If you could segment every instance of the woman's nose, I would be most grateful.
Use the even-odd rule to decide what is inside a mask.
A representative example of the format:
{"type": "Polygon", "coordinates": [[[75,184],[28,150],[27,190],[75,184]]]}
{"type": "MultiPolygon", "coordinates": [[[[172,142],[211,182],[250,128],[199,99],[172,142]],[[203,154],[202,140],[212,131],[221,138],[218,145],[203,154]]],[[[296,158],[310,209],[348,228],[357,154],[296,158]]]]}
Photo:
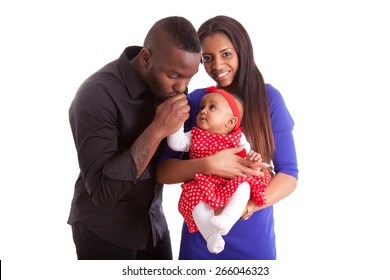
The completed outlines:
{"type": "Polygon", "coordinates": [[[223,65],[223,61],[221,59],[217,58],[215,58],[212,67],[214,70],[220,70],[222,65],[223,65]]]}

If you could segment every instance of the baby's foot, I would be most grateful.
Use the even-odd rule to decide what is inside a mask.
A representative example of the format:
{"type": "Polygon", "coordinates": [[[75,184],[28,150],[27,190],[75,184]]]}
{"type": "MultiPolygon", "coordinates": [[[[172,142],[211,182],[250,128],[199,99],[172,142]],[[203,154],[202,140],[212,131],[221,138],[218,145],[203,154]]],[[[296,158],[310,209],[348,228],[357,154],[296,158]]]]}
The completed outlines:
{"type": "Polygon", "coordinates": [[[216,216],[214,216],[211,220],[211,224],[215,226],[218,230],[221,235],[225,235],[229,232],[231,228],[234,224],[234,222],[229,216],[221,214],[222,215],[216,216]]]}
{"type": "Polygon", "coordinates": [[[221,235],[217,233],[212,233],[207,240],[207,247],[210,252],[213,253],[217,254],[224,250],[225,242],[221,235]]]}

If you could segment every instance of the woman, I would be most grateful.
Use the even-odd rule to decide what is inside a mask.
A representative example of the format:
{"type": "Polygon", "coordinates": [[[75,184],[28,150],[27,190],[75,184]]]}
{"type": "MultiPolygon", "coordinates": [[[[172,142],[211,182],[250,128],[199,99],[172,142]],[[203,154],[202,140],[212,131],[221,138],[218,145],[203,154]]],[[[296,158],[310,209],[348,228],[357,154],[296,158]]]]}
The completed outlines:
{"type": "MultiPolygon", "coordinates": [[[[202,46],[203,63],[206,71],[219,87],[238,95],[244,102],[244,113],[242,124],[245,133],[253,149],[260,153],[264,162],[273,163],[276,174],[272,179],[265,192],[266,205],[259,207],[251,199],[241,220],[236,223],[225,238],[225,250],[218,254],[213,254],[208,251],[204,240],[199,233],[190,233],[186,225],[183,225],[179,259],[258,259],[269,260],[276,259],[276,254],[273,209],[272,205],[281,200],[293,192],[297,183],[298,172],[294,141],[292,131],[294,123],[279,92],[269,84],[265,84],[262,76],[254,61],[253,48],[248,34],[243,26],[235,19],[225,16],[218,16],[208,20],[202,24],[198,31],[202,46]]],[[[171,184],[191,180],[197,173],[210,174],[228,178],[245,175],[259,175],[258,171],[254,169],[251,163],[233,155],[241,149],[239,148],[222,151],[206,158],[187,160],[172,159],[164,160],[173,156],[170,152],[165,153],[157,171],[157,179],[163,183],[171,184]]],[[[185,124],[185,129],[190,130],[195,124],[195,119],[201,98],[205,93],[205,89],[198,89],[187,96],[191,107],[190,117],[185,124]]]]}

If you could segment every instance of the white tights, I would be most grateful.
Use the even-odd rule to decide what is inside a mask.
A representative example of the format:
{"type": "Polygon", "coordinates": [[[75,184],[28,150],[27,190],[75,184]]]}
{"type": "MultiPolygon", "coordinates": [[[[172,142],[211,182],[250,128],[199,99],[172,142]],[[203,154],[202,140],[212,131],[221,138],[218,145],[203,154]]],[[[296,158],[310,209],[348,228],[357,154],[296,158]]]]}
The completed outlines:
{"type": "Polygon", "coordinates": [[[200,232],[207,243],[208,250],[213,253],[220,253],[224,248],[225,242],[222,236],[227,234],[236,222],[241,216],[245,208],[250,197],[250,188],[249,183],[245,182],[240,185],[239,186],[229,201],[224,207],[224,208],[220,216],[214,216],[214,211],[211,206],[204,202],[201,202],[193,208],[193,218],[200,232]]]}

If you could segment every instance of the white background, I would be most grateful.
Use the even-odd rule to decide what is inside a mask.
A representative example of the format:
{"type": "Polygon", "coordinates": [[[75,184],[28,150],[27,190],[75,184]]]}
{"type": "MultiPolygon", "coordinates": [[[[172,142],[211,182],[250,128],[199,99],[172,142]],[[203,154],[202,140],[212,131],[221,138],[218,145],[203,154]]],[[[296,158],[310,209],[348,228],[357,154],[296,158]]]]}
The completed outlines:
{"type": "MultiPolygon", "coordinates": [[[[126,46],[142,44],[145,35],[154,22],[165,16],[178,15],[187,17],[196,27],[212,16],[223,14],[237,18],[247,29],[253,42],[257,64],[268,82],[280,90],[295,121],[295,136],[300,170],[298,188],[293,194],[275,206],[278,262],[193,263],[174,261],[161,263],[167,266],[187,265],[193,267],[231,265],[270,265],[273,274],[263,279],[298,279],[305,277],[312,279],[351,279],[358,276],[373,279],[389,279],[389,186],[389,112],[390,76],[389,9],[385,1],[123,1],[116,0],[106,1],[15,1],[1,1],[0,8],[1,41],[0,46],[1,134],[0,255],[4,279],[124,279],[120,270],[133,262],[77,262],[70,226],[66,224],[78,169],[77,160],[68,120],[68,108],[79,85],[91,74],[120,55],[126,46]]],[[[182,220],[176,209],[180,189],[179,184],[164,189],[164,207],[171,231],[174,255],[177,260],[182,220]]],[[[201,67],[200,72],[190,83],[190,90],[213,84],[201,67]]],[[[158,263],[145,262],[145,266],[152,267],[158,263]]]]}

